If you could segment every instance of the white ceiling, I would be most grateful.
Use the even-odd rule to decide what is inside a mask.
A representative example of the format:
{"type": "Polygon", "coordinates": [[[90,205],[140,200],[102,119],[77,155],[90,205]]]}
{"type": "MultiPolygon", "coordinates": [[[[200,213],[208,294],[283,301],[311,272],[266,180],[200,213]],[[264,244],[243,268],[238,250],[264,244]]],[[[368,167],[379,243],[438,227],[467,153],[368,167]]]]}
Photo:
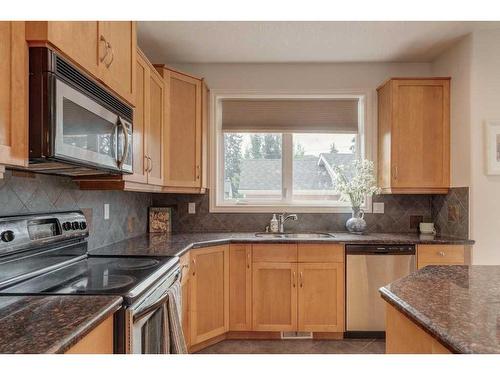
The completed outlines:
{"type": "Polygon", "coordinates": [[[431,61],[452,44],[465,35],[475,30],[487,28],[500,28],[500,22],[436,22],[432,21],[418,22],[397,21],[357,22],[338,21],[326,22],[229,22],[205,21],[201,22],[169,21],[143,21],[138,24],[138,39],[139,45],[152,61],[162,63],[267,63],[290,62],[426,62],[431,61]]]}

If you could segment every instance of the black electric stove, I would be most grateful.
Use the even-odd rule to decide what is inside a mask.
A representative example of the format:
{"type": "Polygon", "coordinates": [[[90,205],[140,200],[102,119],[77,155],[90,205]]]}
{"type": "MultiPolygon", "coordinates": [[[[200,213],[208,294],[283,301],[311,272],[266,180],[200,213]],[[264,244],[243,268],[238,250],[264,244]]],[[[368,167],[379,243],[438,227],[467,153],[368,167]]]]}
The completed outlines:
{"type": "Polygon", "coordinates": [[[87,253],[87,241],[88,231],[85,217],[79,211],[45,215],[35,215],[0,218],[0,295],[118,295],[123,297],[126,305],[131,305],[163,276],[178,266],[178,257],[89,257],[87,253]]]}

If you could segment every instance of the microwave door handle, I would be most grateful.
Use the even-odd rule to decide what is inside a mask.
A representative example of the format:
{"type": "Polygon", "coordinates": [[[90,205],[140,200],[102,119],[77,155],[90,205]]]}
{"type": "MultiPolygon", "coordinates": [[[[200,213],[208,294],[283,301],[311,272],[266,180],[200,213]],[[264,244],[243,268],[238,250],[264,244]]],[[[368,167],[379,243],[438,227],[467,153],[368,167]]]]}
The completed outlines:
{"type": "Polygon", "coordinates": [[[122,121],[120,117],[118,117],[117,127],[120,127],[124,135],[124,140],[123,153],[121,158],[117,160],[117,164],[120,169],[121,169],[128,155],[129,149],[129,137],[128,130],[126,126],[122,121]]]}

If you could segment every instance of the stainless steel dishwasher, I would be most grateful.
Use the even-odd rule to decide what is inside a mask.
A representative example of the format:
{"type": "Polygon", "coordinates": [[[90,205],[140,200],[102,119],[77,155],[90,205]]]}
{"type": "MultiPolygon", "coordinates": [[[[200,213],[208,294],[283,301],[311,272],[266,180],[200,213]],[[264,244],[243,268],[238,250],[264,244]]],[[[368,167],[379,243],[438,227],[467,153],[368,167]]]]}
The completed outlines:
{"type": "Polygon", "coordinates": [[[354,338],[385,338],[385,305],[377,289],[398,279],[408,275],[416,269],[415,254],[415,245],[397,245],[393,244],[387,245],[367,244],[363,245],[346,245],[346,325],[345,337],[354,338]]]}

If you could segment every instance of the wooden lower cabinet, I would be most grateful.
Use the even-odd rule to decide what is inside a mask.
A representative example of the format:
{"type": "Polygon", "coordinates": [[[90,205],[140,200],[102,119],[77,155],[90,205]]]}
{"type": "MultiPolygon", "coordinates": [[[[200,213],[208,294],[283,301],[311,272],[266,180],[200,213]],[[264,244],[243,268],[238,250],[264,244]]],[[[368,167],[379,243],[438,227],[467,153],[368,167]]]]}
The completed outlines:
{"type": "Polygon", "coordinates": [[[190,345],[190,303],[191,305],[190,298],[190,253],[188,252],[180,257],[181,277],[181,285],[182,307],[181,315],[182,317],[182,328],[185,339],[186,345],[189,349],[190,345]]]}
{"type": "Polygon", "coordinates": [[[297,263],[274,263],[264,262],[262,263],[253,263],[253,272],[252,281],[253,285],[252,328],[255,331],[297,331],[297,263]]]}
{"type": "Polygon", "coordinates": [[[298,268],[298,331],[317,332],[344,332],[344,263],[299,263],[298,268]]]}
{"type": "Polygon", "coordinates": [[[229,254],[229,330],[234,331],[250,331],[252,327],[252,258],[252,244],[231,244],[229,254]]]}
{"type": "Polygon", "coordinates": [[[452,354],[449,350],[421,328],[414,323],[402,313],[388,303],[386,303],[386,354],[452,354]]]}
{"type": "Polygon", "coordinates": [[[190,274],[190,318],[189,322],[191,335],[190,336],[190,345],[194,345],[210,339],[227,332],[229,325],[229,245],[222,245],[191,251],[190,274]]]}
{"type": "Polygon", "coordinates": [[[72,347],[65,352],[65,354],[113,354],[113,336],[114,332],[113,327],[113,315],[111,315],[86,335],[72,347]]]}
{"type": "Polygon", "coordinates": [[[417,245],[417,268],[419,269],[429,265],[457,265],[470,264],[470,249],[463,245],[417,245]]]}

